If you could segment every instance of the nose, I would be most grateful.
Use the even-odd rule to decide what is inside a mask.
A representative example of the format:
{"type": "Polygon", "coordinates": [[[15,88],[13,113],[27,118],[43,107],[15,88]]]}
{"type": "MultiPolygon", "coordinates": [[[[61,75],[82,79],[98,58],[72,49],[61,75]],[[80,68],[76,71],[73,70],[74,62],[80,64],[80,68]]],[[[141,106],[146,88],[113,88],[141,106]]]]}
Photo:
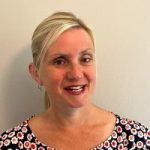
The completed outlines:
{"type": "Polygon", "coordinates": [[[72,64],[69,68],[67,74],[67,78],[68,80],[73,82],[74,80],[75,82],[83,78],[83,69],[81,65],[79,64],[72,64]]]}

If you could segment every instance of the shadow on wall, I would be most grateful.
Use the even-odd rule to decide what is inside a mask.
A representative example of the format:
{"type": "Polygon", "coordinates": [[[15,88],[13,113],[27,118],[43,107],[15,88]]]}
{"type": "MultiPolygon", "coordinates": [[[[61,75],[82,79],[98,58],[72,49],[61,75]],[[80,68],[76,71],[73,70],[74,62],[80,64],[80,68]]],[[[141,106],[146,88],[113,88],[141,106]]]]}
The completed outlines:
{"type": "Polygon", "coordinates": [[[31,78],[28,72],[28,65],[30,61],[31,63],[31,47],[27,46],[21,50],[13,61],[11,62],[6,70],[6,75],[5,79],[4,92],[4,110],[3,114],[5,118],[3,124],[4,128],[2,128],[2,130],[6,130],[8,128],[12,127],[25,119],[30,117],[35,114],[42,111],[43,109],[43,103],[42,92],[38,89],[37,85],[31,78]]]}

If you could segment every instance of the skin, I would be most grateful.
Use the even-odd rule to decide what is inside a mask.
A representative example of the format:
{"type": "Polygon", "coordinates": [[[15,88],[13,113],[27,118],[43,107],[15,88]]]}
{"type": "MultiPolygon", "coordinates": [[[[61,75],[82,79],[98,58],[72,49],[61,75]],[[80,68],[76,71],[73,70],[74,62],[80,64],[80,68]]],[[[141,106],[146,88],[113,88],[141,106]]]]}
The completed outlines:
{"type": "Polygon", "coordinates": [[[43,62],[40,67],[39,73],[40,75],[40,79],[46,90],[52,100],[51,101],[52,105],[61,106],[63,105],[64,107],[68,108],[78,108],[84,106],[89,100],[95,86],[95,67],[94,48],[91,40],[87,33],[83,30],[79,29],[75,29],[64,32],[56,41],[55,41],[53,45],[50,46],[47,52],[43,62]],[[87,85],[84,93],[77,95],[70,94],[63,88],[70,86],[80,85],[84,85],[86,84],[87,85]],[[69,38],[72,37],[74,38],[69,38]]]}
{"type": "Polygon", "coordinates": [[[95,60],[93,43],[89,35],[82,29],[72,29],[65,32],[61,35],[58,38],[48,49],[44,59],[42,62],[38,71],[31,71],[32,69],[36,70],[34,64],[29,67],[31,73],[33,77],[38,83],[38,84],[43,85],[49,96],[51,100],[51,109],[64,111],[65,109],[65,114],[72,113],[79,110],[78,108],[80,108],[89,104],[95,85],[96,78],[95,75],[95,60]],[[77,95],[69,93],[65,88],[69,86],[76,86],[79,85],[86,85],[85,89],[82,93],[77,95]]]}
{"type": "Polygon", "coordinates": [[[33,78],[38,84],[43,85],[49,96],[50,97],[51,107],[47,110],[38,116],[31,119],[29,123],[32,130],[36,135],[39,139],[48,145],[53,145],[60,149],[69,149],[74,142],[78,142],[78,147],[74,147],[74,149],[78,149],[79,146],[85,149],[85,145],[81,139],[82,138],[86,138],[86,148],[90,148],[97,143],[104,141],[111,133],[114,127],[115,121],[114,115],[95,106],[91,102],[91,97],[93,93],[95,86],[96,78],[95,74],[96,70],[95,62],[94,49],[93,43],[89,35],[85,30],[81,29],[74,28],[67,31],[60,35],[56,41],[49,47],[45,56],[38,71],[32,62],[29,66],[29,70],[33,78]],[[82,85],[86,86],[81,91],[77,92],[71,92],[65,89],[71,86],[82,86],[82,85]],[[101,137],[98,135],[101,130],[101,137]],[[94,131],[90,133],[89,134],[89,130],[94,131]],[[38,130],[42,128],[42,131],[38,130]],[[59,136],[62,139],[58,139],[59,136]]]}

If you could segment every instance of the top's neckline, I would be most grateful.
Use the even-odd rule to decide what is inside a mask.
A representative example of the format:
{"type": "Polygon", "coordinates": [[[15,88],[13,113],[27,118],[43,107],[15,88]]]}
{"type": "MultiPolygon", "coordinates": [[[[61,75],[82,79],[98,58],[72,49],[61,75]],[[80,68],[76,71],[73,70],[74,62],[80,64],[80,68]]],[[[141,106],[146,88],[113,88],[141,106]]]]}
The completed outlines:
{"type": "MultiPolygon", "coordinates": [[[[38,139],[32,131],[32,130],[29,125],[30,118],[31,119],[36,116],[34,115],[32,116],[26,120],[24,122],[24,126],[26,126],[30,134],[31,134],[34,139],[35,143],[37,143],[39,145],[40,144],[44,147],[45,147],[50,150],[58,150],[54,147],[52,147],[48,146],[39,140],[38,139]]],[[[119,122],[118,120],[121,120],[119,119],[120,117],[116,114],[112,113],[115,117],[116,119],[113,129],[111,133],[112,134],[108,136],[104,141],[99,144],[98,144],[92,148],[88,149],[91,150],[95,150],[97,148],[103,148],[103,146],[105,142],[106,141],[110,141],[110,139],[112,139],[113,132],[117,131],[116,130],[116,127],[119,122]]]]}

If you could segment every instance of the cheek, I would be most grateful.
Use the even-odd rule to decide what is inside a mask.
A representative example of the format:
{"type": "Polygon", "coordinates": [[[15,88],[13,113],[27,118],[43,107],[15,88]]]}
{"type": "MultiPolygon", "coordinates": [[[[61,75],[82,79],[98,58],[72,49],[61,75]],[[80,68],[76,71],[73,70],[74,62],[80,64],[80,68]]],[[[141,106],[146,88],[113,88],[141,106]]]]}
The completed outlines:
{"type": "Polygon", "coordinates": [[[92,84],[96,84],[96,71],[95,67],[91,67],[93,68],[89,68],[87,71],[87,75],[91,83],[92,81],[92,84]]]}
{"type": "Polygon", "coordinates": [[[61,83],[63,79],[63,73],[59,71],[51,69],[47,70],[45,70],[42,74],[41,79],[42,77],[43,85],[46,87],[53,87],[54,88],[61,84],[61,83]]]}
{"type": "Polygon", "coordinates": [[[94,86],[96,83],[96,74],[95,71],[91,77],[91,81],[92,80],[94,86]]]}

